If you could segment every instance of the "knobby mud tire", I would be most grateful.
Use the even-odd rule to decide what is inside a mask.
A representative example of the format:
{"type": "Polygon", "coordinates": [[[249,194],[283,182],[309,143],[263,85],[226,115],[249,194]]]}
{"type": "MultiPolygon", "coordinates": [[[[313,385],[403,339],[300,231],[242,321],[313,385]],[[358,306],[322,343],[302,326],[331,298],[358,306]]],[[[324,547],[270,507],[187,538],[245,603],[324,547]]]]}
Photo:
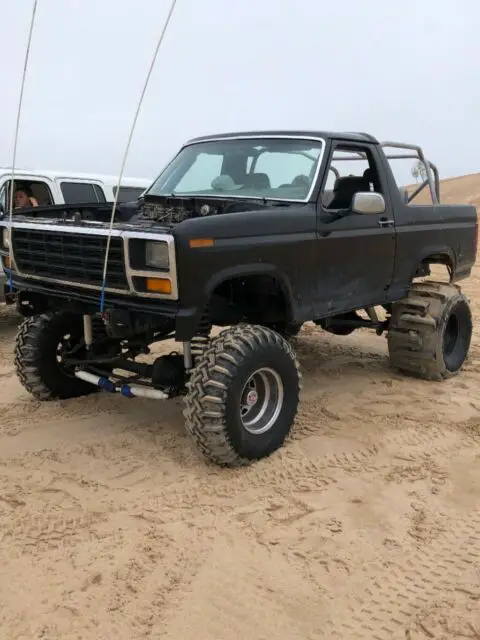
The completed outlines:
{"type": "Polygon", "coordinates": [[[297,411],[301,386],[301,376],[298,362],[289,343],[277,333],[263,326],[251,325],[238,325],[224,331],[212,341],[202,357],[198,359],[188,382],[184,413],[187,431],[204,457],[208,460],[220,466],[238,467],[247,465],[254,461],[268,456],[282,446],[293,425],[297,411]],[[283,387],[283,403],[275,421],[266,433],[252,435],[244,426],[240,413],[242,391],[249,377],[261,367],[269,367],[277,372],[281,379],[283,387]]]}
{"type": "Polygon", "coordinates": [[[413,283],[407,298],[393,304],[387,339],[391,365],[403,373],[428,380],[442,380],[458,374],[467,358],[472,336],[472,316],[467,298],[457,286],[438,282],[413,283]]]}
{"type": "Polygon", "coordinates": [[[15,342],[15,363],[16,373],[23,387],[36,399],[42,401],[48,401],[85,396],[99,391],[98,387],[73,377],[57,360],[57,347],[61,340],[68,334],[77,339],[83,339],[83,325],[82,316],[66,312],[54,313],[50,312],[26,318],[20,325],[15,342]]]}

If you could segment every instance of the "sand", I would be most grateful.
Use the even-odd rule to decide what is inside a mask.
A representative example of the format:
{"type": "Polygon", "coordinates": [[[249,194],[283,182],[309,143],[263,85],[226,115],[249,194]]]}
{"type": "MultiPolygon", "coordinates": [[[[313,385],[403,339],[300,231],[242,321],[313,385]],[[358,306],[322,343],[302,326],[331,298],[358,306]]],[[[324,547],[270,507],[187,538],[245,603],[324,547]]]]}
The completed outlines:
{"type": "MultiPolygon", "coordinates": [[[[4,639],[90,640],[183,639],[209,640],[424,639],[480,638],[480,340],[476,329],[468,361],[462,374],[442,384],[413,380],[390,370],[385,339],[361,330],[348,337],[335,337],[307,324],[295,343],[305,378],[303,398],[296,426],[284,448],[268,459],[242,470],[223,470],[204,463],[184,433],[180,399],[164,403],[99,394],[86,399],[39,404],[22,389],[14,374],[12,351],[18,317],[9,309],[0,307],[0,637],[4,639]]],[[[480,268],[462,286],[470,298],[477,327],[480,313],[480,268]]]]}

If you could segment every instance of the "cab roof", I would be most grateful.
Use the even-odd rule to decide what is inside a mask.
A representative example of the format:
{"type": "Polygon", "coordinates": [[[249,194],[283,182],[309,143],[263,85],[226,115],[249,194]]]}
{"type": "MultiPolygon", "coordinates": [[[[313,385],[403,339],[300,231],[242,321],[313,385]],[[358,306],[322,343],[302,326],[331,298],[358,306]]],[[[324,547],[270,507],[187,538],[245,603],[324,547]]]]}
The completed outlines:
{"type": "Polygon", "coordinates": [[[201,136],[190,139],[186,144],[191,144],[215,139],[271,137],[286,138],[305,138],[338,139],[353,142],[365,142],[379,144],[378,140],[369,134],[361,132],[341,132],[323,131],[301,130],[254,130],[254,131],[228,132],[201,136]]]}

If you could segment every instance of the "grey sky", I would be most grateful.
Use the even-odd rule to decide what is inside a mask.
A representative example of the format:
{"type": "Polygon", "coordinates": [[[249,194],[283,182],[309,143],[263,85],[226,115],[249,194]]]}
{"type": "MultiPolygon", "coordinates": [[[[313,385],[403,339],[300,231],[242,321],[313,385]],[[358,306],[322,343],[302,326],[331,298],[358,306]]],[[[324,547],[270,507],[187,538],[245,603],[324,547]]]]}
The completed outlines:
{"type": "MultiPolygon", "coordinates": [[[[480,45],[478,41],[479,0],[352,0],[341,2],[308,0],[178,0],[143,106],[125,172],[129,176],[154,177],[183,141],[192,136],[223,131],[263,128],[366,130],[380,138],[420,143],[445,177],[480,170],[479,148],[480,136],[480,45]]],[[[118,174],[138,98],[169,6],[169,0],[39,0],[21,123],[17,162],[18,166],[118,174]]],[[[3,92],[0,108],[0,165],[11,165],[15,118],[32,4],[32,0],[0,0],[2,15],[0,30],[0,68],[3,92]]]]}

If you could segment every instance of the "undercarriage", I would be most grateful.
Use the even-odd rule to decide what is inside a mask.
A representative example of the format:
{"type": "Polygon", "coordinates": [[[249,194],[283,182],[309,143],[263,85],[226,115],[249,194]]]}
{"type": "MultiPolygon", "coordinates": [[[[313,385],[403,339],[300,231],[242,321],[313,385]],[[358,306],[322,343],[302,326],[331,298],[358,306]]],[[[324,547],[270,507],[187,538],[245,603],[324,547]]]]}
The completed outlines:
{"type": "MultiPolygon", "coordinates": [[[[182,350],[160,355],[151,363],[137,361],[137,357],[150,356],[153,345],[175,338],[175,320],[171,318],[137,313],[119,309],[93,314],[80,314],[78,309],[70,305],[53,311],[47,308],[44,296],[21,291],[16,299],[18,311],[25,317],[30,319],[26,326],[34,327],[38,315],[45,318],[64,317],[77,327],[75,338],[61,343],[60,357],[62,366],[67,374],[89,383],[111,393],[120,393],[126,397],[136,396],[165,399],[185,394],[190,373],[211,342],[210,336],[212,325],[208,318],[202,319],[196,335],[190,340],[182,343],[182,350]]],[[[391,306],[384,305],[388,315],[382,321],[373,307],[366,309],[362,315],[355,311],[317,320],[316,324],[326,331],[343,337],[360,328],[368,328],[380,335],[388,328],[391,306]]],[[[280,322],[265,322],[260,325],[277,333],[287,340],[294,338],[301,329],[303,323],[280,322]]]]}

